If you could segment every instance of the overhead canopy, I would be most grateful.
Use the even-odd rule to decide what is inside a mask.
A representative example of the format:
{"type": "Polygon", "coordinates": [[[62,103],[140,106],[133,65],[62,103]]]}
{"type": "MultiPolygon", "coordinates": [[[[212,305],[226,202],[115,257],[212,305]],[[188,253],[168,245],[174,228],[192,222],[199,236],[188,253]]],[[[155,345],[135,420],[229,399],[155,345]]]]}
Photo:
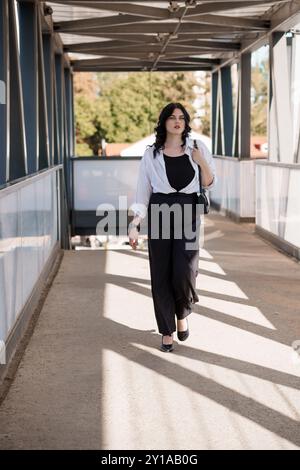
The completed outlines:
{"type": "Polygon", "coordinates": [[[68,52],[75,71],[150,71],[213,70],[222,63],[232,60],[241,53],[267,43],[270,32],[280,29],[287,30],[290,24],[295,24],[295,16],[299,14],[299,6],[291,0],[272,1],[268,0],[214,0],[196,1],[192,0],[182,1],[110,1],[56,0],[45,3],[53,9],[54,30],[60,35],[65,51],[68,52]]]}

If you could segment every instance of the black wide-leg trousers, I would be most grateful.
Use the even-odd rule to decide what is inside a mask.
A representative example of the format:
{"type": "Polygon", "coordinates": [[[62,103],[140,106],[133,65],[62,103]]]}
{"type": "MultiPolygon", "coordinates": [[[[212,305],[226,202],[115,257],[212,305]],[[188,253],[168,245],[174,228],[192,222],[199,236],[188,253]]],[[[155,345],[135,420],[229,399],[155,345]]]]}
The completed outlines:
{"type": "Polygon", "coordinates": [[[199,301],[195,286],[198,272],[200,216],[196,209],[197,199],[197,193],[188,194],[177,192],[175,193],[151,193],[148,209],[148,245],[151,281],[151,286],[155,315],[159,332],[163,335],[171,335],[176,329],[176,319],[183,319],[191,313],[193,304],[199,301]],[[179,214],[181,211],[181,219],[179,214]]]}

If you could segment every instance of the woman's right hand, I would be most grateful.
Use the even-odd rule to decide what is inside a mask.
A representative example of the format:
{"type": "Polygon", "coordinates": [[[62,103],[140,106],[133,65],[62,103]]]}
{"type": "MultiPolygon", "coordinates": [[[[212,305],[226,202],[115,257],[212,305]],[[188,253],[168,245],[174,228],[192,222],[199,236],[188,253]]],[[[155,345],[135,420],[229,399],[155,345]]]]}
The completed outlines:
{"type": "Polygon", "coordinates": [[[137,229],[133,227],[129,231],[129,242],[132,249],[136,250],[137,245],[138,243],[138,239],[139,233],[137,229]]]}

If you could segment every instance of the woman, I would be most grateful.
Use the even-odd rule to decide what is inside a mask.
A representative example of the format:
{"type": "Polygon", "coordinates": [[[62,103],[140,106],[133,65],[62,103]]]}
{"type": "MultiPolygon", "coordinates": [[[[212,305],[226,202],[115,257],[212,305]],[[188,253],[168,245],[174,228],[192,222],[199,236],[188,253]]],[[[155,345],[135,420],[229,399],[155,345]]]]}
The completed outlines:
{"type": "Polygon", "coordinates": [[[140,163],[135,202],[131,207],[135,216],[129,226],[129,241],[132,248],[136,249],[141,221],[148,215],[148,241],[152,296],[158,329],[162,336],[161,350],[165,352],[173,351],[173,334],[176,329],[175,318],[177,322],[177,338],[183,342],[189,335],[187,316],[191,313],[192,305],[199,301],[195,288],[196,278],[198,271],[199,249],[198,227],[200,223],[200,218],[196,208],[199,189],[199,170],[201,175],[202,187],[208,189],[214,187],[217,181],[215,165],[211,154],[203,142],[198,140],[196,150],[193,140],[188,137],[191,130],[189,114],[181,103],[170,103],[161,110],[156,129],[156,142],[146,149],[140,163]],[[195,234],[193,239],[185,233],[190,232],[195,234]]]}

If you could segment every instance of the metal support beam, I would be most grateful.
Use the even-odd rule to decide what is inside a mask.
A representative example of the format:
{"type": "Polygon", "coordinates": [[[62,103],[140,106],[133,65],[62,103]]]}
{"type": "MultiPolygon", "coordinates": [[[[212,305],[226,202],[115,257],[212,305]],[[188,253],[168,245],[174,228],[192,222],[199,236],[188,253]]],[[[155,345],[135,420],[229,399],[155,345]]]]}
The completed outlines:
{"type": "Polygon", "coordinates": [[[38,39],[38,73],[39,79],[38,83],[39,105],[39,170],[49,167],[49,146],[48,123],[47,103],[46,96],[45,69],[44,65],[43,44],[40,15],[38,15],[37,21],[38,39]]]}
{"type": "Polygon", "coordinates": [[[21,76],[20,58],[18,49],[17,26],[16,8],[14,2],[10,1],[8,3],[9,19],[9,48],[10,72],[9,89],[10,100],[8,104],[10,107],[9,115],[10,113],[10,142],[9,165],[9,182],[26,175],[28,173],[27,164],[27,154],[25,133],[24,110],[21,76]]]}
{"type": "Polygon", "coordinates": [[[223,126],[222,130],[223,136],[223,149],[224,155],[228,156],[232,156],[232,147],[233,125],[233,113],[232,92],[231,67],[227,66],[221,69],[221,86],[222,100],[223,126]]]}
{"type": "MultiPolygon", "coordinates": [[[[153,17],[160,19],[180,18],[185,6],[180,7],[176,12],[166,12],[165,8],[133,4],[133,6],[129,0],[108,2],[105,0],[101,1],[75,0],[67,0],[68,4],[67,5],[80,6],[97,10],[103,10],[114,11],[125,14],[140,15],[142,18],[153,17]]],[[[192,21],[194,16],[203,15],[211,12],[213,13],[217,10],[218,12],[243,8],[250,6],[255,7],[261,5],[287,2],[288,0],[235,0],[231,1],[223,0],[206,0],[204,4],[195,5],[190,8],[186,14],[192,21]]],[[[60,3],[65,4],[66,0],[52,0],[53,3],[60,3]]],[[[155,0],[159,2],[161,0],[155,0]]]]}
{"type": "MultiPolygon", "coordinates": [[[[173,33],[176,23],[166,22],[163,23],[159,22],[147,22],[131,25],[133,24],[128,24],[117,26],[105,26],[89,28],[80,26],[76,27],[67,26],[66,24],[58,29],[58,25],[55,30],[60,33],[69,32],[80,35],[83,33],[93,36],[96,34],[108,33],[111,35],[120,34],[144,34],[173,33]]],[[[218,26],[206,24],[200,24],[189,22],[191,23],[182,23],[180,26],[180,34],[191,34],[198,35],[202,33],[218,34],[223,33],[227,33],[231,35],[234,33],[249,33],[253,32],[251,26],[247,29],[236,26],[218,26]]]]}
{"type": "Polygon", "coordinates": [[[56,86],[57,108],[57,131],[58,151],[59,149],[58,156],[58,163],[63,163],[64,147],[63,124],[63,88],[62,90],[63,82],[63,71],[62,54],[55,54],[55,66],[56,86]]]}
{"type": "Polygon", "coordinates": [[[218,70],[217,87],[217,93],[216,114],[216,125],[215,140],[215,144],[214,153],[218,155],[223,155],[222,131],[222,108],[221,97],[222,93],[221,82],[221,70],[218,70]]]}
{"type": "MultiPolygon", "coordinates": [[[[299,0],[292,1],[286,0],[287,1],[276,2],[280,8],[276,9],[274,14],[271,15],[271,22],[269,30],[267,33],[260,33],[256,34],[255,38],[241,40],[241,47],[239,52],[233,54],[231,58],[227,59],[224,59],[219,67],[232,64],[237,62],[238,57],[242,54],[253,52],[269,42],[270,35],[279,31],[285,32],[292,28],[300,22],[300,4],[299,0]]],[[[266,3],[263,0],[261,3],[266,3]]],[[[246,2],[242,2],[246,5],[246,2]]]]}
{"type": "Polygon", "coordinates": [[[213,155],[216,151],[216,131],[217,109],[217,102],[218,80],[218,72],[216,73],[212,73],[211,76],[211,124],[212,148],[213,155]]]}
{"type": "MultiPolygon", "coordinates": [[[[128,67],[130,66],[112,66],[108,65],[103,67],[94,65],[95,66],[76,68],[78,67],[74,67],[75,72],[79,71],[86,72],[122,72],[135,71],[139,72],[143,71],[158,70],[151,65],[143,67],[143,70],[139,65],[128,67]]],[[[169,65],[165,65],[159,66],[159,71],[167,71],[174,72],[179,71],[186,72],[187,69],[186,66],[169,65]]],[[[211,67],[201,66],[189,66],[188,69],[190,71],[211,71],[211,67]]]]}
{"type": "Polygon", "coordinates": [[[72,142],[72,100],[71,96],[72,92],[72,84],[71,73],[70,69],[65,68],[64,70],[65,86],[66,108],[66,126],[67,132],[66,151],[67,157],[68,157],[72,156],[72,152],[71,148],[72,142]]]}
{"type": "Polygon", "coordinates": [[[74,99],[74,76],[72,72],[71,77],[71,96],[72,104],[71,102],[72,110],[72,137],[71,154],[72,158],[75,154],[76,130],[75,122],[75,118],[74,99]]]}
{"type": "Polygon", "coordinates": [[[295,163],[293,127],[293,108],[291,100],[291,87],[293,87],[294,69],[292,62],[292,56],[289,50],[292,47],[288,45],[288,40],[283,32],[277,32],[272,34],[270,41],[270,73],[271,89],[269,105],[269,159],[276,162],[295,163]]]}
{"type": "MultiPolygon", "coordinates": [[[[240,131],[239,133],[240,125],[240,119],[239,104],[240,102],[239,87],[237,82],[236,96],[235,99],[236,99],[235,106],[234,125],[233,138],[233,142],[232,155],[235,157],[239,157],[239,151],[240,131]]],[[[236,81],[239,82],[239,79],[236,81]]]]}
{"type": "Polygon", "coordinates": [[[53,64],[53,110],[54,122],[53,131],[54,135],[53,137],[53,141],[54,149],[53,147],[54,164],[56,164],[60,163],[60,144],[59,125],[58,102],[57,90],[56,75],[56,56],[54,53],[53,64]]]}
{"type": "Polygon", "coordinates": [[[214,145],[214,152],[219,155],[232,156],[233,117],[232,94],[231,67],[225,67],[217,72],[218,76],[215,75],[213,86],[214,86],[213,95],[215,102],[213,104],[213,121],[215,126],[215,130],[213,139],[214,145]]]}
{"type": "Polygon", "coordinates": [[[20,31],[20,57],[22,80],[22,86],[24,101],[24,113],[27,149],[28,155],[28,174],[34,173],[39,170],[38,157],[39,136],[38,121],[38,47],[37,18],[38,12],[37,5],[33,2],[20,2],[19,7],[20,31]]]}
{"type": "Polygon", "coordinates": [[[64,102],[65,106],[65,122],[64,126],[65,130],[65,178],[68,200],[69,207],[71,207],[70,193],[70,180],[71,166],[70,157],[73,156],[71,152],[72,140],[72,133],[73,135],[72,126],[72,100],[71,96],[72,90],[71,74],[70,69],[66,68],[64,70],[64,81],[65,87],[64,94],[65,98],[64,102]]]}
{"type": "Polygon", "coordinates": [[[54,85],[53,81],[54,67],[54,60],[53,39],[52,34],[46,34],[41,35],[43,36],[43,43],[44,65],[45,73],[46,95],[47,103],[48,125],[49,147],[49,157],[50,165],[54,165],[54,85]]]}
{"type": "Polygon", "coordinates": [[[2,0],[0,3],[0,185],[5,184],[9,178],[9,165],[8,161],[9,155],[9,86],[9,54],[8,31],[8,0],[2,0]]]}
{"type": "Polygon", "coordinates": [[[239,96],[238,105],[239,119],[238,117],[239,125],[238,129],[239,135],[239,150],[238,154],[239,158],[250,158],[250,150],[251,128],[251,53],[246,53],[241,55],[238,65],[239,85],[238,92],[239,96]]]}
{"type": "MultiPolygon", "coordinates": [[[[70,161],[70,172],[69,177],[70,177],[69,181],[70,195],[70,209],[74,208],[73,207],[73,193],[74,195],[73,186],[73,164],[71,158],[75,156],[75,151],[76,133],[75,122],[74,99],[74,76],[72,72],[70,75],[71,97],[71,133],[70,137],[71,141],[70,152],[71,156],[70,161]]],[[[72,211],[71,209],[70,214],[70,218],[71,220],[72,211]]]]}
{"type": "MultiPolygon", "coordinates": [[[[64,52],[73,52],[100,55],[104,52],[120,53],[121,51],[128,52],[156,52],[161,50],[161,45],[153,40],[149,40],[144,43],[138,43],[136,44],[131,41],[122,40],[113,40],[109,41],[100,41],[84,43],[80,43],[64,46],[64,52]]],[[[182,50],[193,51],[197,52],[201,50],[213,51],[217,50],[232,51],[239,50],[239,43],[227,43],[220,41],[204,41],[196,39],[187,41],[186,40],[170,41],[168,47],[168,52],[174,52],[182,50]]]]}

